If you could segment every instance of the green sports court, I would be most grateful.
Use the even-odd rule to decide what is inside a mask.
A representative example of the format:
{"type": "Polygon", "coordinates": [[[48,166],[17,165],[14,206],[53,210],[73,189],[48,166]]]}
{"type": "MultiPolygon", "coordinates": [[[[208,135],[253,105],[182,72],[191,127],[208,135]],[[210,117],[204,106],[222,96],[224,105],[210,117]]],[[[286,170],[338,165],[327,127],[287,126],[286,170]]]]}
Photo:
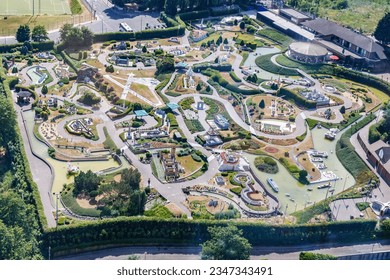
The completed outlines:
{"type": "Polygon", "coordinates": [[[70,6],[69,4],[69,0],[0,0],[0,15],[4,16],[5,15],[34,15],[32,14],[39,15],[37,14],[44,15],[54,15],[71,14],[70,6]]]}

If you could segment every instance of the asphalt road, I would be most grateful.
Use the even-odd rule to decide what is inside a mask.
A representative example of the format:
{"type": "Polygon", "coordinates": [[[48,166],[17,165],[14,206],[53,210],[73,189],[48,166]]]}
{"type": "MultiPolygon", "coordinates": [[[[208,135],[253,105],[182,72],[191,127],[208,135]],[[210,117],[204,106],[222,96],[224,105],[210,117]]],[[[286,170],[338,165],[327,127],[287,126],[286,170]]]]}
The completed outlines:
{"type": "MultiPolygon", "coordinates": [[[[289,246],[271,246],[267,247],[261,246],[254,246],[251,253],[251,259],[288,260],[297,260],[301,251],[309,251],[317,253],[330,254],[336,256],[342,256],[362,254],[368,254],[378,252],[390,251],[390,240],[384,240],[382,241],[371,242],[356,244],[337,244],[331,243],[307,245],[289,246]]],[[[71,255],[59,258],[65,260],[126,260],[131,255],[137,255],[140,259],[153,260],[193,260],[200,259],[201,247],[199,246],[178,247],[156,246],[151,247],[145,246],[137,246],[131,247],[125,247],[113,248],[71,255]]]]}

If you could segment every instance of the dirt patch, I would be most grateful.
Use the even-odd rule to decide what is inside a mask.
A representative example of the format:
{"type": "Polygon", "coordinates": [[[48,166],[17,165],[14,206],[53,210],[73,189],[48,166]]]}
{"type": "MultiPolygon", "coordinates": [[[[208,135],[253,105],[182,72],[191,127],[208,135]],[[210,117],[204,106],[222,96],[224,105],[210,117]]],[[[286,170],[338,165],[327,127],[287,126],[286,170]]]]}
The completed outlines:
{"type": "Polygon", "coordinates": [[[257,192],[254,192],[247,195],[252,199],[256,201],[265,201],[265,199],[264,195],[260,192],[256,193],[257,192]]]}
{"type": "Polygon", "coordinates": [[[183,212],[176,204],[172,203],[169,203],[164,206],[176,217],[180,217],[183,213],[184,214],[183,212]]]}
{"type": "Polygon", "coordinates": [[[96,209],[96,201],[93,201],[89,199],[90,200],[83,198],[76,198],[76,200],[80,207],[87,209],[96,209]]]}
{"type": "Polygon", "coordinates": [[[121,174],[118,174],[114,176],[113,179],[116,183],[119,183],[121,180],[121,174]]]}
{"type": "Polygon", "coordinates": [[[208,198],[208,201],[205,202],[205,206],[208,212],[212,213],[210,214],[215,214],[227,210],[228,206],[224,201],[218,199],[212,198],[213,199],[208,198]],[[218,203],[216,207],[208,205],[209,201],[212,201],[210,200],[217,201],[218,203]]]}
{"type": "Polygon", "coordinates": [[[277,153],[279,150],[277,148],[268,146],[266,148],[265,146],[265,151],[269,153],[277,153]]]}
{"type": "Polygon", "coordinates": [[[308,172],[311,179],[309,180],[314,181],[319,180],[321,177],[321,175],[319,171],[310,160],[310,158],[308,154],[307,153],[303,153],[296,159],[298,159],[298,163],[308,172]]]}
{"type": "Polygon", "coordinates": [[[262,140],[267,143],[279,146],[290,146],[298,143],[299,141],[294,138],[292,139],[279,139],[263,138],[262,140]]]}

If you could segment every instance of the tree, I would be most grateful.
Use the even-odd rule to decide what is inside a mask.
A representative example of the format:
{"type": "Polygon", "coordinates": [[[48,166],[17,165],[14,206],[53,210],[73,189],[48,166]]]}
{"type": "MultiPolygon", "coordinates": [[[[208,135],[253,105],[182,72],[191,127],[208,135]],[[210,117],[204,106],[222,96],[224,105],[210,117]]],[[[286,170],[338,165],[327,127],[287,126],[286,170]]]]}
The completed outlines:
{"type": "Polygon", "coordinates": [[[87,105],[90,106],[100,103],[101,99],[101,98],[97,96],[93,93],[89,91],[86,91],[83,96],[78,99],[78,101],[87,105]]]}
{"type": "Polygon", "coordinates": [[[13,67],[12,69],[12,73],[15,73],[13,74],[18,73],[18,68],[17,67],[13,67]]]}
{"type": "Polygon", "coordinates": [[[202,247],[201,258],[208,260],[248,260],[250,256],[250,252],[252,248],[251,244],[242,236],[243,232],[233,225],[230,225],[226,227],[209,227],[208,230],[210,234],[211,239],[205,242],[201,245],[202,247]]]}
{"type": "Polygon", "coordinates": [[[44,41],[48,39],[48,34],[44,26],[42,25],[38,25],[34,27],[32,31],[32,40],[36,42],[39,42],[44,41]]]}
{"type": "Polygon", "coordinates": [[[340,111],[341,114],[345,114],[346,110],[345,106],[342,106],[339,111],[340,111]]]}
{"type": "Polygon", "coordinates": [[[302,181],[307,181],[308,172],[305,170],[300,170],[299,173],[299,180],[302,181]]]}
{"type": "Polygon", "coordinates": [[[94,34],[91,30],[84,26],[83,27],[82,25],[81,30],[83,41],[82,46],[87,47],[91,46],[93,43],[94,34]]]}
{"type": "Polygon", "coordinates": [[[165,3],[164,10],[168,15],[172,15],[172,16],[176,15],[177,11],[177,7],[178,1],[176,0],[166,0],[165,3]]]}
{"type": "Polygon", "coordinates": [[[228,41],[226,37],[223,42],[226,46],[228,43],[228,41]]]}
{"type": "Polygon", "coordinates": [[[208,85],[207,84],[206,91],[209,92],[211,91],[211,87],[208,85]]]}
{"type": "Polygon", "coordinates": [[[142,48],[142,52],[145,53],[147,52],[147,48],[145,44],[142,48]]]}
{"type": "Polygon", "coordinates": [[[74,194],[77,195],[83,193],[89,193],[93,191],[97,190],[100,183],[100,178],[94,173],[90,170],[88,170],[85,174],[82,170],[76,178],[75,176],[74,187],[74,194]]]}
{"type": "Polygon", "coordinates": [[[27,65],[30,66],[33,64],[33,60],[30,58],[29,60],[28,58],[27,65]]]}
{"type": "Polygon", "coordinates": [[[245,45],[245,41],[243,39],[242,41],[241,39],[240,44],[241,47],[245,45]]]}
{"type": "Polygon", "coordinates": [[[112,66],[111,64],[107,66],[105,70],[107,72],[114,73],[115,70],[113,64],[112,66]]]}
{"type": "Polygon", "coordinates": [[[241,30],[245,29],[245,22],[241,21],[239,25],[240,29],[243,29],[241,30]]]}
{"type": "Polygon", "coordinates": [[[174,60],[172,56],[164,56],[163,58],[158,60],[156,64],[157,70],[157,74],[165,73],[169,73],[174,71],[175,70],[174,65],[174,60]]]}
{"type": "Polygon", "coordinates": [[[66,42],[66,41],[70,34],[73,28],[72,24],[67,24],[69,23],[65,24],[61,27],[59,31],[60,33],[60,35],[61,41],[66,42]]]}
{"type": "Polygon", "coordinates": [[[223,39],[221,35],[220,35],[217,40],[216,42],[216,46],[217,44],[218,46],[222,43],[223,39]]]}
{"type": "Polygon", "coordinates": [[[48,89],[46,85],[43,85],[42,90],[41,89],[42,94],[46,95],[48,93],[48,89]]]}
{"type": "Polygon", "coordinates": [[[28,25],[20,25],[16,33],[16,39],[18,42],[22,42],[29,41],[30,39],[30,29],[28,25]]]}
{"type": "Polygon", "coordinates": [[[79,46],[83,47],[87,47],[91,46],[93,42],[94,34],[88,28],[84,26],[80,28],[78,27],[74,27],[70,24],[65,24],[61,27],[60,32],[60,37],[62,42],[66,45],[79,46]]]}
{"type": "Polygon", "coordinates": [[[199,91],[202,89],[201,85],[198,83],[196,87],[196,90],[199,91]]]}
{"type": "Polygon", "coordinates": [[[262,110],[263,109],[265,108],[265,104],[264,99],[262,99],[259,104],[259,106],[262,110]]]}
{"type": "Polygon", "coordinates": [[[381,20],[379,21],[375,31],[374,30],[374,34],[373,34],[377,40],[381,41],[386,44],[390,43],[390,31],[389,33],[390,27],[390,12],[387,12],[381,20]]]}

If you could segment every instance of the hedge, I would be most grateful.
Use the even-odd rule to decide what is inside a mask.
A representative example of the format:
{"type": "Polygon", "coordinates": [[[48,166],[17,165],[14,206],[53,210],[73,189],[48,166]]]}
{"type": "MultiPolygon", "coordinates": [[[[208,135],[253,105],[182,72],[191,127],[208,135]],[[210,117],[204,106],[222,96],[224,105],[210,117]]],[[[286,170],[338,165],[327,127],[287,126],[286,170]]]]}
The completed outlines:
{"type": "Polygon", "coordinates": [[[230,71],[229,74],[230,76],[235,82],[240,83],[242,80],[238,77],[234,71],[230,71]]]}
{"type": "MultiPolygon", "coordinates": [[[[35,49],[40,52],[45,51],[49,51],[54,49],[54,41],[46,41],[42,42],[32,42],[31,45],[33,49],[35,49]]],[[[16,43],[18,44],[0,45],[0,53],[5,53],[17,51],[17,48],[21,48],[24,44],[25,43],[16,43]]]]}
{"type": "Polygon", "coordinates": [[[202,18],[206,18],[210,16],[210,11],[208,10],[201,10],[197,11],[193,11],[191,12],[179,13],[178,15],[181,19],[185,21],[190,20],[198,19],[202,18]]]}
{"type": "Polygon", "coordinates": [[[307,100],[298,93],[292,90],[287,89],[282,87],[277,92],[277,96],[285,96],[285,99],[289,100],[293,100],[298,106],[302,106],[306,108],[316,108],[316,102],[307,100]]]}
{"type": "Polygon", "coordinates": [[[372,239],[375,233],[376,220],[356,220],[344,222],[303,225],[270,225],[262,223],[238,222],[232,221],[198,220],[166,219],[131,217],[119,217],[121,218],[110,219],[93,222],[83,222],[65,227],[54,228],[46,231],[43,237],[43,248],[51,247],[54,256],[70,253],[72,249],[79,249],[97,245],[134,244],[140,245],[165,244],[176,244],[181,243],[197,245],[210,238],[207,228],[211,226],[226,226],[231,223],[243,230],[243,234],[253,246],[270,245],[287,245],[332,242],[344,242],[366,240],[372,239]]]}
{"type": "Polygon", "coordinates": [[[193,68],[195,72],[198,72],[210,69],[215,70],[222,72],[228,72],[232,70],[232,65],[227,63],[225,64],[220,64],[204,63],[201,63],[193,65],[193,68]]]}
{"type": "Polygon", "coordinates": [[[67,55],[65,51],[61,51],[60,53],[64,60],[64,62],[66,62],[77,74],[78,70],[78,69],[72,59],[67,55]]]}
{"type": "Polygon", "coordinates": [[[275,64],[271,61],[271,57],[277,54],[275,54],[274,52],[274,54],[270,54],[259,56],[255,59],[255,62],[258,67],[266,71],[276,74],[287,76],[300,76],[299,72],[298,71],[294,69],[290,69],[279,66],[275,64]]]}
{"type": "MultiPolygon", "coordinates": [[[[355,179],[360,175],[364,173],[368,174],[372,173],[366,164],[355,151],[355,148],[350,141],[352,134],[356,132],[365,126],[377,117],[373,114],[370,114],[360,121],[355,125],[351,127],[342,134],[336,145],[336,154],[338,158],[342,164],[352,175],[355,179]]],[[[370,179],[366,175],[367,180],[370,179]]]]}
{"type": "Polygon", "coordinates": [[[206,75],[211,77],[211,80],[208,81],[211,85],[213,81],[217,83],[221,86],[235,93],[237,93],[245,95],[250,95],[261,94],[262,92],[261,90],[257,89],[243,89],[229,83],[221,76],[219,72],[208,68],[208,69],[202,71],[202,73],[206,75]]]}

